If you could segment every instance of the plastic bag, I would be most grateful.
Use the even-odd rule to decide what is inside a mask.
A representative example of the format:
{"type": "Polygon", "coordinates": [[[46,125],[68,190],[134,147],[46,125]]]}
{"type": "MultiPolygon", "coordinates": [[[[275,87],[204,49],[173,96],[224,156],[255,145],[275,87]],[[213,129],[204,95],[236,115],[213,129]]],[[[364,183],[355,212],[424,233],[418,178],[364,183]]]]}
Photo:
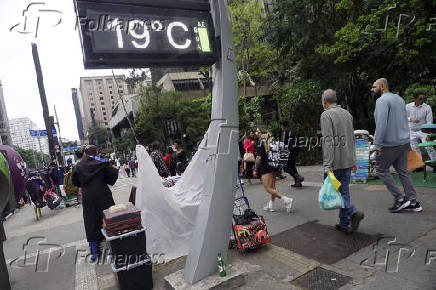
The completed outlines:
{"type": "Polygon", "coordinates": [[[332,172],[330,172],[324,181],[324,183],[319,192],[319,204],[320,208],[326,210],[330,210],[344,208],[344,202],[342,198],[340,191],[339,193],[339,188],[341,184],[336,178],[332,172]]]}

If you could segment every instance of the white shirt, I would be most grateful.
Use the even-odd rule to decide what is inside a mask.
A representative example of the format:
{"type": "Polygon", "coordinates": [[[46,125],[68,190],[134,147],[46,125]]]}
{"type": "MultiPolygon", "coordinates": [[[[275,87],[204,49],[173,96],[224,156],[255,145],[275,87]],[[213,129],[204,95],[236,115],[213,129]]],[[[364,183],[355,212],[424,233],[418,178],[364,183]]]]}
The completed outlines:
{"type": "Polygon", "coordinates": [[[415,102],[412,102],[406,105],[407,115],[409,123],[409,127],[411,131],[420,131],[420,126],[423,124],[429,123],[433,123],[433,119],[432,110],[430,106],[425,103],[419,106],[415,106],[415,102]],[[418,123],[411,122],[410,118],[413,118],[419,121],[418,123]]]}

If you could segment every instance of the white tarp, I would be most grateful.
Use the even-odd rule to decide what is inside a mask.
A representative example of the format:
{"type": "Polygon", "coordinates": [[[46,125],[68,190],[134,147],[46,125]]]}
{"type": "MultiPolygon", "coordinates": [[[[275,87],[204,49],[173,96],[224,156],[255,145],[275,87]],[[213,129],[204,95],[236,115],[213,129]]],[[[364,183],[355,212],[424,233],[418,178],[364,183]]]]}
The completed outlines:
{"type": "Polygon", "coordinates": [[[168,188],[163,186],[161,179],[155,166],[146,150],[143,146],[137,145],[136,150],[138,162],[138,183],[136,197],[136,205],[141,211],[142,223],[146,230],[147,249],[148,255],[159,254],[164,254],[165,260],[170,260],[188,254],[191,244],[191,238],[200,201],[201,194],[207,192],[211,192],[212,179],[213,173],[213,162],[208,162],[209,154],[208,150],[203,150],[199,149],[180,180],[172,187],[168,188]]]}

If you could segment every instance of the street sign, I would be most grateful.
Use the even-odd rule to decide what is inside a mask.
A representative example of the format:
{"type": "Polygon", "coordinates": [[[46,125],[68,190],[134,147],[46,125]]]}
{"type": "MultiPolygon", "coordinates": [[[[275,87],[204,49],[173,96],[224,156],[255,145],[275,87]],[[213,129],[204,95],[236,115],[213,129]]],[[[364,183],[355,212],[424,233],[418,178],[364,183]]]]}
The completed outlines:
{"type": "MultiPolygon", "coordinates": [[[[43,137],[47,136],[47,130],[39,130],[39,136],[43,137]]],[[[53,135],[57,135],[57,133],[56,129],[52,129],[52,133],[53,135]]],[[[32,135],[32,131],[38,131],[36,130],[30,130],[31,132],[31,136],[38,136],[36,135],[32,135]]]]}
{"type": "Polygon", "coordinates": [[[77,150],[78,146],[71,146],[73,147],[69,147],[63,148],[63,152],[68,152],[77,150]]]}
{"type": "Polygon", "coordinates": [[[165,66],[198,66],[211,65],[217,61],[217,48],[215,44],[215,34],[208,1],[198,0],[163,0],[159,1],[151,0],[113,0],[106,4],[104,0],[75,0],[77,19],[77,27],[80,31],[85,68],[119,68],[165,66]]]}
{"type": "Polygon", "coordinates": [[[34,137],[38,136],[38,130],[29,130],[30,134],[30,136],[34,137]]]}

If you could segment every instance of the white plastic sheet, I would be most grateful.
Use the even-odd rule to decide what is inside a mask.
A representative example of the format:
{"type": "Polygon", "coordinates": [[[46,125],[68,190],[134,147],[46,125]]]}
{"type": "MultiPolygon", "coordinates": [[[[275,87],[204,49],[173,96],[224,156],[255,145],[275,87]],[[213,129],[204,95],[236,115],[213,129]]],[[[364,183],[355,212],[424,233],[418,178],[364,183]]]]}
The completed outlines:
{"type": "Polygon", "coordinates": [[[208,189],[213,181],[208,169],[211,168],[206,161],[209,153],[205,150],[199,150],[185,171],[181,179],[172,187],[168,188],[163,185],[161,179],[155,166],[146,150],[143,146],[138,145],[136,148],[138,161],[138,183],[136,197],[136,205],[141,211],[142,223],[146,230],[147,249],[148,255],[159,254],[164,254],[165,260],[170,260],[188,254],[193,230],[202,193],[210,191],[208,189]]]}

